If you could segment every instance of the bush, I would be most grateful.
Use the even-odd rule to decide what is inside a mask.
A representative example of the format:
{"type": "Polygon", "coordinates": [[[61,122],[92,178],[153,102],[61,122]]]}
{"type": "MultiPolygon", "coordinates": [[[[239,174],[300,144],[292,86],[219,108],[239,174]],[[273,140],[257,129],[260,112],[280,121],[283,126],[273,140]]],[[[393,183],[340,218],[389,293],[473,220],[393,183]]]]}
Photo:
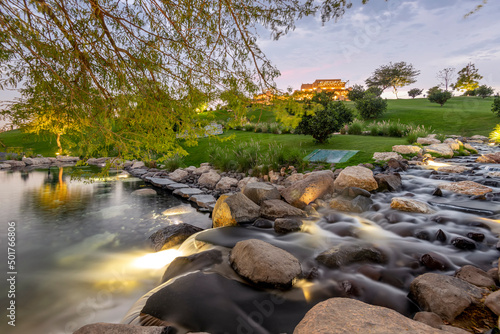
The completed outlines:
{"type": "Polygon", "coordinates": [[[441,107],[445,104],[447,100],[449,100],[452,96],[451,92],[445,91],[440,90],[442,89],[438,89],[433,91],[428,95],[428,98],[430,102],[434,102],[440,104],[441,107]]]}
{"type": "Polygon", "coordinates": [[[247,124],[246,124],[243,129],[244,129],[244,131],[252,132],[255,131],[255,125],[251,123],[247,124]]]}
{"type": "Polygon", "coordinates": [[[348,127],[347,133],[351,135],[361,135],[363,130],[363,126],[362,122],[358,121],[353,121],[348,127]]]}
{"type": "Polygon", "coordinates": [[[386,111],[387,107],[387,101],[379,97],[375,96],[371,94],[366,94],[363,98],[356,101],[355,104],[356,108],[363,119],[371,119],[376,118],[382,115],[386,111]]]}
{"type": "Polygon", "coordinates": [[[500,95],[496,95],[491,108],[492,112],[496,114],[499,118],[500,116],[500,95]]]}
{"type": "Polygon", "coordinates": [[[392,123],[389,125],[388,132],[388,136],[393,137],[402,137],[405,132],[405,126],[399,123],[392,123]]]}
{"type": "Polygon", "coordinates": [[[430,132],[430,128],[426,131],[425,126],[421,125],[419,125],[415,127],[411,126],[407,134],[407,141],[410,145],[411,144],[415,143],[419,137],[427,137],[430,132]]]}
{"type": "Polygon", "coordinates": [[[363,98],[365,94],[365,90],[363,86],[361,85],[354,85],[350,91],[348,92],[347,96],[349,100],[354,101],[358,100],[363,98]]]}
{"type": "Polygon", "coordinates": [[[375,86],[371,86],[373,87],[369,87],[365,92],[365,94],[371,94],[377,97],[380,97],[383,92],[383,89],[379,87],[375,86]]]}
{"type": "Polygon", "coordinates": [[[378,124],[374,123],[372,124],[371,124],[369,128],[370,134],[372,136],[377,136],[382,135],[382,132],[381,132],[379,127],[378,124]]]}
{"type": "Polygon", "coordinates": [[[164,167],[166,170],[171,172],[179,168],[183,165],[183,158],[177,154],[172,157],[168,159],[164,162],[165,167],[164,167]]]}
{"type": "Polygon", "coordinates": [[[494,94],[494,90],[493,88],[486,85],[482,85],[475,89],[475,95],[483,98],[483,99],[490,96],[494,94]]]}
{"type": "Polygon", "coordinates": [[[495,142],[499,143],[500,141],[500,124],[497,124],[493,132],[490,133],[489,138],[495,142]]]}
{"type": "Polygon", "coordinates": [[[413,98],[415,98],[417,96],[421,95],[423,91],[423,89],[414,88],[408,91],[408,95],[413,98]]]}

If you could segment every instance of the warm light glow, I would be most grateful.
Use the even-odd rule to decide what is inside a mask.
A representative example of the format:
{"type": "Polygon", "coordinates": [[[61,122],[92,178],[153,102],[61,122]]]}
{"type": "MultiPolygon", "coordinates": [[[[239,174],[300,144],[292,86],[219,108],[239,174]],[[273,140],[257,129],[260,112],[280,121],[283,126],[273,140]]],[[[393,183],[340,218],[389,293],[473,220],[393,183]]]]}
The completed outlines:
{"type": "Polygon", "coordinates": [[[133,264],[135,267],[147,269],[160,269],[169,264],[176,258],[182,255],[181,251],[174,249],[168,249],[166,250],[160,251],[156,253],[147,254],[141,257],[134,260],[133,264]]]}
{"type": "Polygon", "coordinates": [[[301,280],[300,280],[295,283],[295,287],[302,289],[302,291],[307,302],[309,302],[312,300],[312,296],[313,288],[315,284],[309,281],[303,279],[301,280]]]}
{"type": "Polygon", "coordinates": [[[450,165],[446,163],[442,163],[436,162],[432,160],[428,160],[427,163],[428,166],[435,167],[441,167],[448,166],[450,165]]]}
{"type": "Polygon", "coordinates": [[[182,206],[178,207],[174,207],[166,210],[161,213],[165,216],[169,216],[185,214],[190,213],[195,211],[195,209],[189,206],[182,206]]]}
{"type": "Polygon", "coordinates": [[[492,143],[487,144],[490,146],[495,146],[495,143],[492,142],[492,143]]]}
{"type": "Polygon", "coordinates": [[[122,173],[116,176],[119,178],[128,178],[129,176],[129,174],[127,173],[122,173]]]}

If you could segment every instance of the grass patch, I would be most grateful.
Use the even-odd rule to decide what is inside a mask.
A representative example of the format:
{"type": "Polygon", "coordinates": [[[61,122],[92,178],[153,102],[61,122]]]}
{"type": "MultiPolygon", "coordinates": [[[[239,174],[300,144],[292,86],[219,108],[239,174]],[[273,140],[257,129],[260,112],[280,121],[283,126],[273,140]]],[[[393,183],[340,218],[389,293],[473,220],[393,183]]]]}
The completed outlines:
{"type": "Polygon", "coordinates": [[[0,151],[6,152],[11,151],[19,151],[23,153],[30,152],[34,154],[40,154],[46,157],[54,157],[58,149],[55,138],[49,138],[32,134],[28,134],[24,133],[19,130],[13,130],[0,133],[0,140],[3,145],[0,145],[0,151]]]}

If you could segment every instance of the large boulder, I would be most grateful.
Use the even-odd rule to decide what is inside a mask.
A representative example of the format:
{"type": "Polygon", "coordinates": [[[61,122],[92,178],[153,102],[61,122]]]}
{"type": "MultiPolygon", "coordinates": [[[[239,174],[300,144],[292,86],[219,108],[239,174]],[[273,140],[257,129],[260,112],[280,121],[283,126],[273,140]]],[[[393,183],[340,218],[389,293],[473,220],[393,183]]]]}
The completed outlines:
{"type": "Polygon", "coordinates": [[[277,199],[278,201],[281,197],[280,192],[272,185],[267,183],[261,182],[255,182],[247,184],[243,189],[242,193],[254,202],[259,205],[261,205],[263,201],[277,199]]]}
{"type": "Polygon", "coordinates": [[[483,163],[500,163],[500,152],[494,152],[496,153],[492,153],[484,155],[481,156],[476,159],[476,162],[483,163]]]}
{"type": "Polygon", "coordinates": [[[456,151],[460,150],[461,147],[463,147],[463,143],[460,141],[456,139],[451,138],[447,138],[443,143],[447,144],[452,150],[456,151]]]}
{"type": "Polygon", "coordinates": [[[231,226],[235,226],[241,223],[250,223],[259,217],[259,213],[260,207],[243,194],[241,193],[237,193],[229,196],[225,195],[220,196],[215,205],[212,216],[213,227],[231,226]]]}
{"type": "Polygon", "coordinates": [[[291,186],[292,184],[296,182],[304,179],[304,174],[300,173],[295,173],[293,174],[292,174],[285,179],[284,184],[287,187],[291,186]]]}
{"type": "Polygon", "coordinates": [[[439,144],[441,143],[441,141],[435,138],[429,137],[423,137],[425,138],[420,137],[422,138],[417,138],[417,143],[422,145],[426,145],[439,144]]]}
{"type": "Polygon", "coordinates": [[[268,286],[284,288],[291,286],[293,282],[302,272],[299,261],[291,254],[286,251],[261,240],[253,239],[237,242],[230,254],[230,261],[231,265],[236,272],[243,277],[257,284],[268,286]]]}
{"type": "Polygon", "coordinates": [[[265,200],[262,204],[260,208],[260,216],[269,219],[273,219],[291,216],[304,216],[306,212],[293,206],[281,200],[277,199],[272,199],[270,200],[265,200]]]}
{"type": "Polygon", "coordinates": [[[391,159],[402,160],[402,156],[399,153],[395,152],[375,152],[373,155],[373,159],[378,162],[379,161],[386,161],[391,159]]]}
{"type": "MultiPolygon", "coordinates": [[[[93,324],[85,325],[72,334],[161,334],[170,333],[171,327],[153,326],[139,326],[127,324],[98,323],[93,324]]],[[[173,328],[172,331],[173,334],[173,328]]]]}
{"type": "Polygon", "coordinates": [[[204,229],[185,223],[179,223],[181,224],[170,225],[155,232],[149,238],[153,248],[156,251],[165,250],[180,244],[192,235],[203,230],[204,229]]]}
{"type": "Polygon", "coordinates": [[[217,190],[230,190],[232,186],[233,187],[237,187],[238,183],[238,180],[234,178],[230,177],[222,177],[217,184],[216,187],[217,190]]]}
{"type": "Polygon", "coordinates": [[[176,169],[176,170],[168,175],[170,179],[176,182],[180,182],[185,179],[188,175],[189,173],[186,171],[182,169],[176,169]]]}
{"type": "Polygon", "coordinates": [[[330,268],[337,268],[349,265],[355,263],[363,263],[367,262],[372,263],[387,263],[387,256],[379,250],[373,246],[368,244],[364,245],[354,244],[341,244],[319,254],[316,258],[317,261],[330,268]]]}
{"type": "Polygon", "coordinates": [[[310,333],[325,334],[366,333],[375,334],[399,334],[403,333],[422,334],[445,334],[446,332],[433,328],[425,324],[408,318],[393,310],[383,307],[370,305],[354,299],[340,298],[331,298],[314,306],[305,316],[296,327],[293,334],[312,334],[310,333]]]}
{"type": "Polygon", "coordinates": [[[414,279],[410,286],[410,297],[415,300],[422,310],[436,313],[444,320],[451,322],[467,308],[474,304],[478,304],[486,291],[458,278],[432,273],[426,273],[414,279]]]}
{"type": "Polygon", "coordinates": [[[333,192],[334,186],[334,181],[333,172],[329,170],[313,172],[305,176],[305,178],[292,184],[292,185],[282,190],[281,194],[288,203],[296,207],[303,209],[304,207],[317,199],[333,192]]]}
{"type": "Polygon", "coordinates": [[[454,154],[452,148],[447,144],[442,143],[444,144],[433,144],[429,146],[425,147],[425,153],[433,154],[438,156],[441,157],[449,158],[453,157],[454,154]]]}
{"type": "Polygon", "coordinates": [[[402,154],[417,154],[422,153],[422,148],[418,146],[410,145],[395,145],[392,147],[392,151],[395,152],[402,154]]]}
{"type": "Polygon", "coordinates": [[[198,180],[198,184],[199,186],[204,187],[211,189],[215,188],[221,177],[215,170],[210,170],[210,171],[201,175],[198,180]]]}
{"type": "Polygon", "coordinates": [[[495,287],[495,281],[484,271],[474,266],[470,265],[466,265],[461,268],[455,273],[455,277],[459,278],[472,284],[479,287],[495,287]]]}
{"type": "Polygon", "coordinates": [[[401,190],[402,186],[402,182],[401,175],[398,173],[392,173],[388,174],[378,174],[374,175],[375,180],[377,181],[378,187],[378,191],[385,191],[383,190],[392,191],[397,191],[401,190]]]}
{"type": "Polygon", "coordinates": [[[396,210],[408,212],[421,213],[431,213],[433,212],[426,203],[422,202],[412,199],[404,197],[394,197],[391,201],[391,208],[396,210]]]}
{"type": "Polygon", "coordinates": [[[210,249],[212,250],[205,251],[187,256],[181,256],[174,259],[168,266],[162,277],[161,282],[162,283],[166,282],[171,279],[184,274],[198,270],[203,270],[208,268],[214,265],[222,263],[225,258],[223,260],[222,251],[215,249],[210,249]]]}
{"type": "Polygon", "coordinates": [[[454,182],[439,184],[438,188],[443,190],[447,190],[455,193],[473,196],[482,195],[487,193],[492,192],[492,189],[488,187],[472,181],[462,181],[458,182],[454,182]]]}
{"type": "Polygon", "coordinates": [[[351,166],[347,167],[339,174],[334,183],[335,190],[342,190],[348,187],[356,187],[364,189],[368,191],[372,191],[378,189],[378,184],[374,177],[373,172],[369,169],[365,167],[357,166],[351,166]]]}

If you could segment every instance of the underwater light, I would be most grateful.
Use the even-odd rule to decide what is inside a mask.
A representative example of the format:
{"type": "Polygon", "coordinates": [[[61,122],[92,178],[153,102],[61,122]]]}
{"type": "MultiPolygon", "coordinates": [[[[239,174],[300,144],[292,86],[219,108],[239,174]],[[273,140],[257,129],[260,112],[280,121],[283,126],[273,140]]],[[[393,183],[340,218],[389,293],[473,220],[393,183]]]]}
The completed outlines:
{"type": "Polygon", "coordinates": [[[436,167],[440,167],[449,166],[449,164],[445,163],[436,162],[432,160],[428,160],[427,163],[428,166],[436,167]]]}
{"type": "Polygon", "coordinates": [[[182,255],[181,251],[174,249],[169,249],[161,251],[155,253],[151,253],[140,257],[133,261],[133,265],[136,267],[146,269],[160,269],[169,264],[176,258],[182,255]]]}

